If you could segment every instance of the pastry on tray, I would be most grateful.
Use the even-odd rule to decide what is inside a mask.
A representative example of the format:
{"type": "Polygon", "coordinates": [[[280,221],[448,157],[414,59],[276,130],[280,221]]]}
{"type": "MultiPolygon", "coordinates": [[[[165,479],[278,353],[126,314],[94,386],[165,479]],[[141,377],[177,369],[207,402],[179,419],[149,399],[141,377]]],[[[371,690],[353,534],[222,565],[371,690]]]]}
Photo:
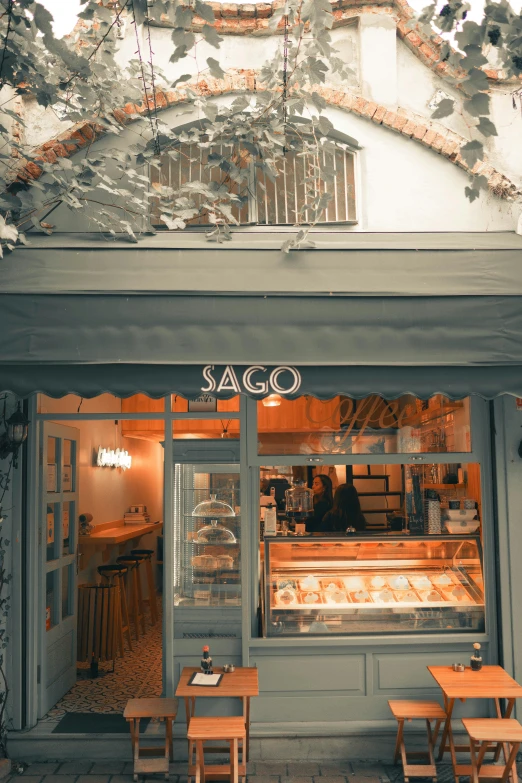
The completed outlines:
{"type": "Polygon", "coordinates": [[[453,580],[445,573],[440,574],[436,575],[431,578],[432,583],[438,586],[446,587],[453,584],[453,580]]]}
{"type": "Polygon", "coordinates": [[[397,593],[397,600],[401,602],[408,603],[417,603],[419,599],[413,591],[409,590],[403,592],[397,593]]]}
{"type": "Polygon", "coordinates": [[[295,580],[290,578],[283,577],[277,580],[277,586],[278,590],[284,590],[285,588],[289,588],[295,591],[297,590],[297,585],[295,580]]]}
{"type": "Polygon", "coordinates": [[[381,576],[380,575],[376,575],[371,578],[371,586],[375,588],[381,588],[385,586],[385,579],[381,576]]]}
{"type": "Polygon", "coordinates": [[[424,600],[431,602],[441,602],[443,599],[441,595],[437,592],[437,591],[433,590],[426,594],[426,599],[424,600]]]}
{"type": "Polygon", "coordinates": [[[365,590],[364,590],[356,592],[353,596],[353,599],[358,602],[360,603],[364,603],[371,602],[371,598],[369,593],[365,590]]]}
{"type": "Polygon", "coordinates": [[[297,605],[297,595],[293,589],[287,588],[281,589],[283,590],[278,590],[275,594],[276,604],[283,606],[288,606],[297,605]]]}
{"type": "Polygon", "coordinates": [[[418,575],[410,577],[410,581],[413,587],[420,590],[429,590],[431,587],[431,583],[426,575],[418,575]]]}
{"type": "Polygon", "coordinates": [[[299,586],[301,590],[306,591],[311,591],[318,590],[320,586],[319,581],[316,576],[311,575],[299,580],[299,586]]]}
{"type": "Polygon", "coordinates": [[[389,585],[395,590],[405,590],[409,588],[409,582],[407,578],[403,575],[398,575],[394,576],[391,576],[388,580],[389,585]]]}
{"type": "Polygon", "coordinates": [[[326,603],[331,604],[348,603],[348,597],[346,593],[341,590],[337,589],[334,591],[326,591],[325,595],[326,603]]]}
{"type": "Polygon", "coordinates": [[[451,596],[455,599],[460,601],[461,600],[468,600],[468,595],[466,590],[461,585],[457,585],[451,592],[451,596]]]}
{"type": "Polygon", "coordinates": [[[341,588],[341,584],[339,580],[333,579],[322,579],[321,582],[322,588],[327,592],[338,592],[341,588]]]}
{"type": "Polygon", "coordinates": [[[363,581],[362,577],[358,576],[348,576],[343,579],[345,587],[351,592],[365,589],[364,581],[363,581]]]}
{"type": "Polygon", "coordinates": [[[391,590],[387,589],[378,592],[372,593],[372,597],[374,601],[388,603],[395,602],[394,596],[391,590]]]}
{"type": "Polygon", "coordinates": [[[301,594],[301,602],[305,604],[315,604],[321,602],[321,598],[319,592],[305,592],[301,594]]]}

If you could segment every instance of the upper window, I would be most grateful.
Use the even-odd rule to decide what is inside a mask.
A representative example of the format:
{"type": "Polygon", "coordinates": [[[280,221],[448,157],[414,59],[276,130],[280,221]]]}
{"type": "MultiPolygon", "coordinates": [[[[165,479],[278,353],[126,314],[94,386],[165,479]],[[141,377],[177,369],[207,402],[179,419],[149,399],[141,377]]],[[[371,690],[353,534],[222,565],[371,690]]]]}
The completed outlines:
{"type": "Polygon", "coordinates": [[[152,224],[159,227],[183,227],[174,223],[178,214],[187,226],[207,226],[214,223],[212,204],[221,185],[223,196],[214,203],[240,225],[289,225],[311,222],[312,218],[305,211],[308,183],[313,183],[312,189],[332,196],[318,223],[356,223],[355,155],[347,145],[330,142],[327,148],[318,152],[301,152],[289,149],[282,160],[270,164],[270,174],[241,146],[231,141],[215,141],[206,148],[193,144],[180,144],[172,154],[160,156],[159,165],[151,165],[151,186],[162,194],[152,201],[152,224]],[[187,188],[188,183],[212,186],[211,198],[187,188]],[[161,218],[166,212],[167,220],[161,218]]]}

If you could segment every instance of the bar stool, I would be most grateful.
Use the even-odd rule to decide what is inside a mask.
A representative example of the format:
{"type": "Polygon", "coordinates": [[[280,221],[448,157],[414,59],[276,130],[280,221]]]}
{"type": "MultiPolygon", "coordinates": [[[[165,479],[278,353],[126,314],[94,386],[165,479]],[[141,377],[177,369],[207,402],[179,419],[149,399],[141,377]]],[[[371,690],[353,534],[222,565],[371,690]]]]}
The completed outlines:
{"type": "Polygon", "coordinates": [[[130,611],[134,621],[136,640],[139,641],[139,624],[141,623],[143,636],[146,632],[144,610],[140,576],[139,573],[139,568],[144,559],[141,555],[124,555],[117,558],[117,562],[127,566],[128,570],[126,578],[130,581],[130,611]]]}
{"type": "MultiPolygon", "coordinates": [[[[190,753],[188,775],[190,780],[195,771],[195,783],[205,783],[206,773],[214,779],[221,779],[226,776],[226,765],[219,765],[205,766],[203,742],[208,741],[224,741],[229,743],[230,751],[230,762],[229,771],[230,783],[238,783],[240,769],[238,749],[240,740],[244,750],[246,739],[246,729],[244,717],[200,717],[192,716],[188,727],[187,736],[191,746],[196,745],[196,765],[192,765],[192,753],[190,753]]],[[[243,779],[247,773],[242,762],[241,775],[243,779]]]]}
{"type": "Polygon", "coordinates": [[[118,581],[120,593],[121,611],[119,619],[120,621],[120,626],[118,630],[120,643],[121,657],[124,657],[124,635],[126,635],[129,648],[129,652],[133,651],[128,610],[127,598],[124,578],[128,571],[128,567],[120,563],[103,565],[97,567],[98,572],[102,578],[108,579],[109,584],[114,584],[118,581]]]}
{"type": "Polygon", "coordinates": [[[392,712],[398,723],[398,731],[394,756],[394,765],[398,760],[400,754],[402,764],[405,783],[409,783],[409,777],[431,777],[433,781],[437,781],[437,773],[434,756],[434,747],[441,724],[446,720],[446,714],[443,708],[436,702],[427,701],[389,700],[388,703],[392,712]],[[427,733],[428,751],[407,752],[404,743],[404,720],[425,719],[427,733]],[[429,764],[412,764],[408,763],[408,758],[427,758],[429,764]],[[432,734],[431,723],[435,719],[435,728],[432,734]]]}
{"type": "Polygon", "coordinates": [[[147,582],[148,596],[143,602],[148,603],[150,612],[151,624],[155,625],[158,619],[158,615],[156,593],[152,562],[152,555],[154,554],[154,550],[148,549],[134,549],[130,551],[132,555],[144,556],[146,558],[145,563],[145,569],[147,582]]]}
{"type": "Polygon", "coordinates": [[[472,768],[471,783],[479,783],[479,780],[493,777],[501,783],[506,783],[515,763],[518,750],[522,741],[522,726],[518,720],[502,718],[463,718],[462,723],[469,737],[472,768]],[[490,743],[496,743],[504,747],[505,765],[483,765],[484,757],[490,743]],[[476,754],[478,749],[478,758],[476,754]]]}

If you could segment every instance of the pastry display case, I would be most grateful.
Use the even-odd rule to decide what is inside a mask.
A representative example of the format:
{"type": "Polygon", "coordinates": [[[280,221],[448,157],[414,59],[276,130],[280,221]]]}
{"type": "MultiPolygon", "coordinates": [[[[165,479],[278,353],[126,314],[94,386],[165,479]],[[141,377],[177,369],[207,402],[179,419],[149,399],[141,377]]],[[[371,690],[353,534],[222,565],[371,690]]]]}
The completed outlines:
{"type": "Polygon", "coordinates": [[[214,464],[175,464],[173,495],[175,539],[174,568],[174,602],[176,606],[238,606],[240,602],[240,492],[238,465],[214,464]]]}
{"type": "Polygon", "coordinates": [[[476,535],[439,535],[421,536],[360,534],[348,537],[296,538],[266,538],[264,544],[264,635],[269,637],[314,634],[342,635],[380,633],[484,631],[485,621],[484,590],[480,537],[476,535]]]}

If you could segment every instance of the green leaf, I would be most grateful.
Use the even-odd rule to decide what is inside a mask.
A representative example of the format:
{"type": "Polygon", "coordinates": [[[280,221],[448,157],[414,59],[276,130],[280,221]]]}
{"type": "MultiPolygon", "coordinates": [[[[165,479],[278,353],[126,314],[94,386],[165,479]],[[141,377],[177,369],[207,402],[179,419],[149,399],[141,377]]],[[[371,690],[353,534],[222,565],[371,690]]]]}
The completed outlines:
{"type": "Polygon", "coordinates": [[[325,99],[318,93],[314,91],[311,95],[311,99],[314,105],[319,112],[325,109],[327,105],[325,99]]]}
{"type": "Polygon", "coordinates": [[[211,5],[201,1],[202,0],[195,0],[195,10],[196,14],[210,24],[214,24],[215,20],[214,12],[211,5]]]}
{"type": "Polygon", "coordinates": [[[472,67],[476,67],[478,68],[484,65],[488,62],[487,58],[482,53],[482,45],[473,45],[471,46],[466,46],[463,50],[466,56],[460,60],[460,65],[468,70],[472,67]]]}
{"type": "Polygon", "coordinates": [[[324,115],[319,117],[318,126],[322,134],[326,136],[334,130],[334,127],[331,121],[324,115]]]}
{"type": "Polygon", "coordinates": [[[490,99],[488,94],[483,92],[478,92],[469,100],[464,103],[465,108],[471,115],[476,116],[484,115],[488,114],[490,106],[490,99]]]}
{"type": "Polygon", "coordinates": [[[221,67],[219,63],[215,58],[209,57],[206,61],[212,76],[217,79],[222,79],[225,75],[225,71],[221,67]]]}
{"type": "Polygon", "coordinates": [[[201,32],[206,41],[212,46],[218,48],[223,39],[217,34],[215,27],[205,24],[203,27],[201,32]]]}
{"type": "Polygon", "coordinates": [[[211,123],[214,123],[217,117],[218,113],[218,107],[214,104],[209,102],[204,105],[203,110],[204,114],[211,123]]]}
{"type": "Polygon", "coordinates": [[[444,98],[438,103],[437,107],[431,116],[434,119],[440,119],[444,117],[448,116],[452,114],[454,110],[454,100],[449,98],[444,98]]]}
{"type": "Polygon", "coordinates": [[[172,83],[171,87],[174,88],[180,83],[189,81],[192,77],[192,75],[190,74],[184,74],[179,77],[172,83]]]}
{"type": "Polygon", "coordinates": [[[185,228],[186,224],[182,219],[177,217],[173,219],[169,216],[165,214],[161,214],[160,218],[167,226],[171,230],[177,230],[185,228]]]}
{"type": "Polygon", "coordinates": [[[483,154],[484,152],[482,143],[476,140],[473,140],[464,145],[460,149],[460,153],[469,167],[471,168],[479,161],[483,159],[483,154]]]}
{"type": "Polygon", "coordinates": [[[480,118],[479,124],[476,126],[478,131],[483,135],[487,137],[494,136],[498,136],[498,133],[494,124],[491,120],[486,117],[482,116],[480,118]]]}
{"type": "Polygon", "coordinates": [[[193,33],[182,28],[176,28],[172,33],[171,37],[174,44],[178,47],[184,46],[188,51],[194,46],[195,40],[195,36],[193,33]]]}
{"type": "Polygon", "coordinates": [[[193,12],[189,5],[183,5],[179,4],[176,8],[175,13],[175,22],[178,27],[181,27],[186,29],[189,28],[192,23],[193,16],[193,12]]]}

